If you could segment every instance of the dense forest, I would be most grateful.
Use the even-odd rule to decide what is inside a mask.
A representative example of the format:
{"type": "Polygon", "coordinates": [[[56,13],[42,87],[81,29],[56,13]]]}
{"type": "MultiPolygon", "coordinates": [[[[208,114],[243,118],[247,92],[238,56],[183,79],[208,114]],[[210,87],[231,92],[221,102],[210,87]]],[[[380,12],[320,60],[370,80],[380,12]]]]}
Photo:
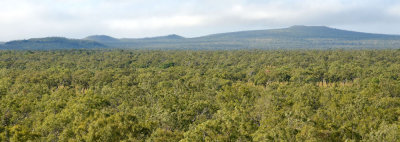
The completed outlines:
{"type": "Polygon", "coordinates": [[[151,142],[180,141],[186,142],[197,141],[400,141],[400,50],[389,49],[385,50],[244,50],[218,51],[199,51],[113,50],[7,51],[0,51],[0,141],[147,141],[151,142]]]}

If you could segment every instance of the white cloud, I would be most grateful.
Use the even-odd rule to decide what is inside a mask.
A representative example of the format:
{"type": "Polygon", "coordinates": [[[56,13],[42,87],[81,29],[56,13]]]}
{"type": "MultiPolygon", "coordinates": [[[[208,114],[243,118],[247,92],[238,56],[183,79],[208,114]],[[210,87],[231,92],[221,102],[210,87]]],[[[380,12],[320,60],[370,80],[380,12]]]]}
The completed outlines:
{"type": "Polygon", "coordinates": [[[107,34],[119,37],[131,37],[154,36],[176,33],[186,36],[198,36],[211,33],[253,29],[261,29],[283,27],[300,24],[313,25],[324,25],[336,27],[345,27],[350,29],[361,29],[359,27],[368,32],[400,34],[400,30],[396,25],[400,25],[400,2],[392,0],[287,0],[274,1],[254,0],[173,0],[164,1],[157,0],[0,0],[0,41],[33,37],[54,36],[65,36],[73,38],[81,38],[93,34],[107,34]]]}
{"type": "Polygon", "coordinates": [[[166,17],[151,17],[147,18],[131,19],[120,19],[112,20],[108,22],[109,28],[119,30],[141,30],[145,29],[150,30],[158,30],[164,28],[176,28],[187,27],[198,26],[206,23],[206,18],[201,16],[182,16],[176,15],[178,16],[166,17]]]}
{"type": "Polygon", "coordinates": [[[400,18],[400,8],[400,4],[396,5],[394,5],[390,7],[386,10],[387,13],[394,16],[399,16],[398,18],[400,18]]]}

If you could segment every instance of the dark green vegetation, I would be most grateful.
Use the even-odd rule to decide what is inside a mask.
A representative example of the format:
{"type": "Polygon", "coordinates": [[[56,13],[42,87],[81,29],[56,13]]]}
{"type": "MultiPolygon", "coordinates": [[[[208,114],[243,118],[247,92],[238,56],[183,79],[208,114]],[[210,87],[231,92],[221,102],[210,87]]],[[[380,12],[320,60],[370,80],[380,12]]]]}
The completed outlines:
{"type": "Polygon", "coordinates": [[[0,49],[28,49],[32,50],[63,49],[90,48],[117,48],[140,49],[181,49],[204,50],[246,49],[338,49],[387,49],[400,48],[400,35],[394,35],[373,34],[341,30],[322,26],[293,26],[288,28],[267,30],[248,31],[216,34],[193,38],[186,38],[176,35],[172,35],[147,38],[125,38],[119,39],[104,35],[100,35],[90,36],[81,40],[74,40],[47,38],[8,42],[4,45],[0,45],[0,49]]]}
{"type": "Polygon", "coordinates": [[[119,50],[104,51],[88,50],[74,50],[70,51],[0,51],[0,141],[121,141],[280,141],[400,141],[400,50],[359,50],[261,51],[257,50],[243,51],[163,51],[119,50]]]}

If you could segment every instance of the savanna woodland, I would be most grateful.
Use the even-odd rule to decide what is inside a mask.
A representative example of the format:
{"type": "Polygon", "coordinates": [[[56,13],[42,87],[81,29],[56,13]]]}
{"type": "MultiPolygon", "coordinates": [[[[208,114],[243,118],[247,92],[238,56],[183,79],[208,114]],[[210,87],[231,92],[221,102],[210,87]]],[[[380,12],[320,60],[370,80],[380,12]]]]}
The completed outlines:
{"type": "Polygon", "coordinates": [[[400,141],[400,50],[389,49],[387,50],[242,50],[220,51],[197,51],[173,50],[169,51],[143,50],[76,50],[32,51],[0,51],[0,141],[146,141],[150,142],[181,141],[185,142],[200,141],[400,141]]]}

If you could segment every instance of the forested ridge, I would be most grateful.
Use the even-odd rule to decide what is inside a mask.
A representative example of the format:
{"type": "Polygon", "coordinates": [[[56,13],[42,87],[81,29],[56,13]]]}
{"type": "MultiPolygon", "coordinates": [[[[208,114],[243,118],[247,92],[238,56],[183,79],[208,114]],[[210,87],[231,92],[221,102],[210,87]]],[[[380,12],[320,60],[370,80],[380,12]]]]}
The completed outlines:
{"type": "Polygon", "coordinates": [[[177,50],[167,51],[143,50],[55,50],[53,51],[0,51],[0,141],[162,141],[181,141],[185,142],[198,141],[400,141],[400,50],[270,50],[193,51],[177,50]]]}
{"type": "Polygon", "coordinates": [[[34,38],[26,40],[15,40],[4,43],[0,43],[0,50],[50,50],[83,49],[115,49],[170,50],[234,50],[243,49],[247,50],[252,49],[272,50],[289,49],[340,49],[399,49],[400,45],[400,35],[375,34],[343,30],[322,26],[304,26],[298,25],[286,28],[262,30],[253,30],[234,32],[212,34],[198,37],[187,38],[174,34],[163,36],[140,38],[116,38],[105,35],[95,35],[80,39],[72,39],[60,37],[56,37],[34,38]]]}

